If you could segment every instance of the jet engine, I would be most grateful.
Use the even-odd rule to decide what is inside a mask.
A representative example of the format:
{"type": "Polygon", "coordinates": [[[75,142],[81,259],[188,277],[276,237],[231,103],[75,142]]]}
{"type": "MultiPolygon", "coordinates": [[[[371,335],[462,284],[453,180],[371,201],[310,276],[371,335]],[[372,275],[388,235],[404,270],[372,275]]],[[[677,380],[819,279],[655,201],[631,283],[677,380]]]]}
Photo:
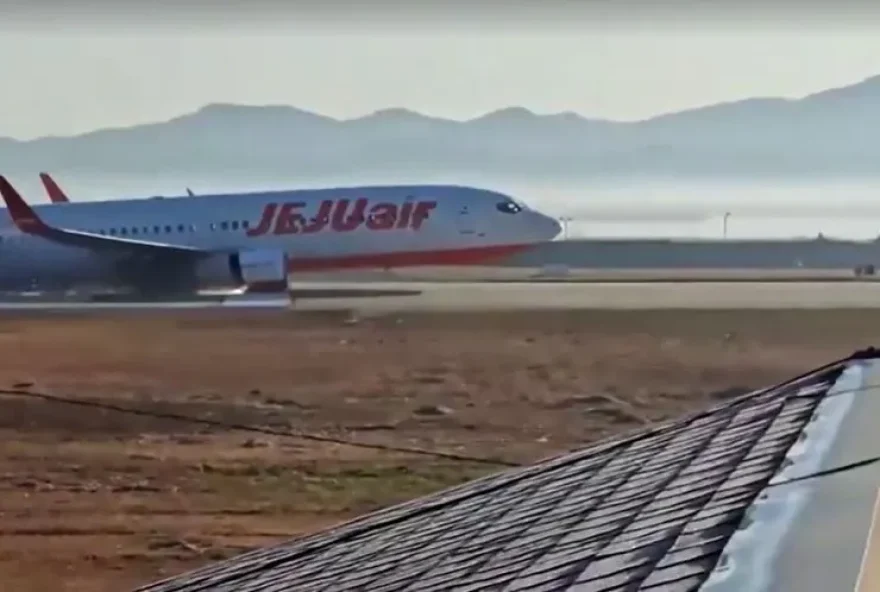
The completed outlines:
{"type": "Polygon", "coordinates": [[[217,254],[196,263],[195,272],[200,289],[235,288],[245,287],[248,292],[278,292],[287,290],[288,257],[284,252],[276,250],[250,250],[227,254],[217,254]]]}

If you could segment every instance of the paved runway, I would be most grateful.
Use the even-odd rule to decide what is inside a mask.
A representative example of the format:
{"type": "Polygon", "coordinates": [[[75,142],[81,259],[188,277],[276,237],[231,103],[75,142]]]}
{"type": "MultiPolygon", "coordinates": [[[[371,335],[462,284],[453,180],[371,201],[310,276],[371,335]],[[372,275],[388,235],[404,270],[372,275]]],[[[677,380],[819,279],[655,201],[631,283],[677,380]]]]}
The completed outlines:
{"type": "MultiPolygon", "coordinates": [[[[299,296],[292,307],[296,310],[336,310],[355,309],[363,312],[534,309],[645,309],[682,308],[705,309],[793,308],[810,309],[833,308],[880,308],[880,283],[868,282],[756,282],[746,283],[708,282],[586,283],[380,282],[361,283],[309,282],[294,285],[299,296]],[[373,289],[379,294],[395,290],[409,290],[421,293],[402,296],[381,296],[345,297],[345,291],[373,289]],[[321,296],[316,298],[303,296],[310,290],[321,296]],[[333,291],[340,291],[341,297],[330,296],[333,291]]],[[[80,304],[75,303],[55,304],[35,302],[0,303],[0,310],[41,310],[153,308],[287,308],[284,298],[264,299],[231,298],[225,302],[196,302],[153,304],[124,303],[80,304]]]]}
{"type": "MultiPolygon", "coordinates": [[[[406,283],[407,287],[424,292],[417,296],[347,299],[298,299],[294,308],[301,310],[321,310],[352,308],[364,311],[423,310],[562,309],[589,308],[596,309],[717,308],[880,308],[880,284],[869,282],[864,283],[814,282],[792,283],[757,282],[751,283],[672,283],[647,282],[643,283],[473,283],[406,283]]],[[[388,289],[401,284],[370,283],[374,287],[388,289]]]]}

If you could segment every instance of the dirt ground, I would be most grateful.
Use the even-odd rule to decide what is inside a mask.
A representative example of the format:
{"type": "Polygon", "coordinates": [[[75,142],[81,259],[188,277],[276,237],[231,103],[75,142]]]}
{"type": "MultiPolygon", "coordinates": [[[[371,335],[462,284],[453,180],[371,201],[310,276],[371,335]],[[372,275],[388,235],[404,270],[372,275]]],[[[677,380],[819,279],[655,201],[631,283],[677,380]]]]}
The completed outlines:
{"type": "MultiPolygon", "coordinates": [[[[0,388],[15,388],[147,410],[395,446],[420,447],[525,463],[698,408],[743,390],[771,384],[872,343],[880,328],[880,311],[665,311],[409,314],[347,323],[342,314],[305,315],[264,311],[18,316],[0,316],[0,388]]],[[[499,469],[484,465],[218,428],[172,419],[159,419],[12,395],[0,395],[0,426],[3,442],[0,464],[0,589],[21,592],[122,591],[258,546],[262,546],[499,469]]]]}

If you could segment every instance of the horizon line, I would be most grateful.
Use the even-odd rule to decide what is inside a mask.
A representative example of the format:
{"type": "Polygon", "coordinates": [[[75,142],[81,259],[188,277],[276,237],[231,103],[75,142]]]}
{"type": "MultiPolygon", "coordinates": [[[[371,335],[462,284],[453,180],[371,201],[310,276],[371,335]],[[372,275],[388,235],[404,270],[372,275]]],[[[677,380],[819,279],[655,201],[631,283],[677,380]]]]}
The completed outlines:
{"type": "Polygon", "coordinates": [[[127,130],[143,126],[168,124],[197,114],[213,108],[274,109],[287,109],[342,124],[351,123],[368,119],[392,112],[403,113],[446,123],[463,124],[472,123],[506,111],[526,112],[530,116],[543,118],[558,117],[573,117],[584,121],[634,125],[651,121],[655,119],[717,107],[758,100],[772,100],[796,102],[821,94],[853,87],[875,80],[880,81],[880,73],[843,85],[826,88],[795,97],[773,96],[755,96],[712,103],[670,111],[659,112],[653,115],[636,119],[620,119],[590,116],[573,110],[541,113],[523,105],[512,105],[497,108],[469,118],[459,119],[433,115],[410,108],[401,106],[386,107],[348,118],[340,118],[324,114],[319,111],[282,103],[255,104],[216,102],[207,103],[193,110],[165,119],[159,119],[118,126],[105,126],[82,132],[64,135],[49,134],[26,139],[0,135],[0,140],[4,140],[25,143],[43,140],[62,139],[71,139],[96,133],[127,130]]]}

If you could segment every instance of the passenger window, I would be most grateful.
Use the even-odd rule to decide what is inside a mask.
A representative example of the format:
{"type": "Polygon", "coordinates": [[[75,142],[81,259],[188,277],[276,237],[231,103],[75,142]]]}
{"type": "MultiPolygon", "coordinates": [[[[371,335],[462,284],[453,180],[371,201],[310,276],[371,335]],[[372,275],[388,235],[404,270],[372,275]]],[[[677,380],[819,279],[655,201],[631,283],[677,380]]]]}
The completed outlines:
{"type": "Polygon", "coordinates": [[[224,222],[226,221],[222,222],[221,222],[220,226],[222,230],[228,230],[228,222],[224,222]]]}
{"type": "Polygon", "coordinates": [[[115,229],[111,229],[110,228],[109,233],[111,236],[115,236],[116,235],[116,231],[115,229]]]}
{"type": "Polygon", "coordinates": [[[242,222],[242,228],[244,229],[248,229],[249,227],[249,222],[246,220],[242,222]]]}
{"type": "Polygon", "coordinates": [[[138,229],[135,227],[131,229],[131,234],[133,235],[137,235],[138,233],[138,229]]]}
{"type": "Polygon", "coordinates": [[[238,228],[238,223],[237,221],[233,221],[232,223],[231,221],[231,226],[232,230],[237,230],[238,228]]]}
{"type": "Polygon", "coordinates": [[[171,233],[173,229],[172,230],[172,226],[168,225],[166,225],[165,228],[165,232],[167,233],[171,233]]]}
{"type": "Polygon", "coordinates": [[[185,231],[185,227],[183,224],[179,224],[177,227],[178,232],[182,232],[181,233],[185,231]]]}
{"type": "Polygon", "coordinates": [[[216,223],[211,222],[209,226],[211,231],[215,231],[217,227],[216,223]]]}
{"type": "Polygon", "coordinates": [[[158,226],[154,226],[153,229],[155,234],[159,234],[161,231],[161,227],[157,225],[158,226]]]}
{"type": "Polygon", "coordinates": [[[127,235],[127,229],[125,228],[121,228],[120,231],[120,235],[124,235],[123,236],[127,235]]]}

